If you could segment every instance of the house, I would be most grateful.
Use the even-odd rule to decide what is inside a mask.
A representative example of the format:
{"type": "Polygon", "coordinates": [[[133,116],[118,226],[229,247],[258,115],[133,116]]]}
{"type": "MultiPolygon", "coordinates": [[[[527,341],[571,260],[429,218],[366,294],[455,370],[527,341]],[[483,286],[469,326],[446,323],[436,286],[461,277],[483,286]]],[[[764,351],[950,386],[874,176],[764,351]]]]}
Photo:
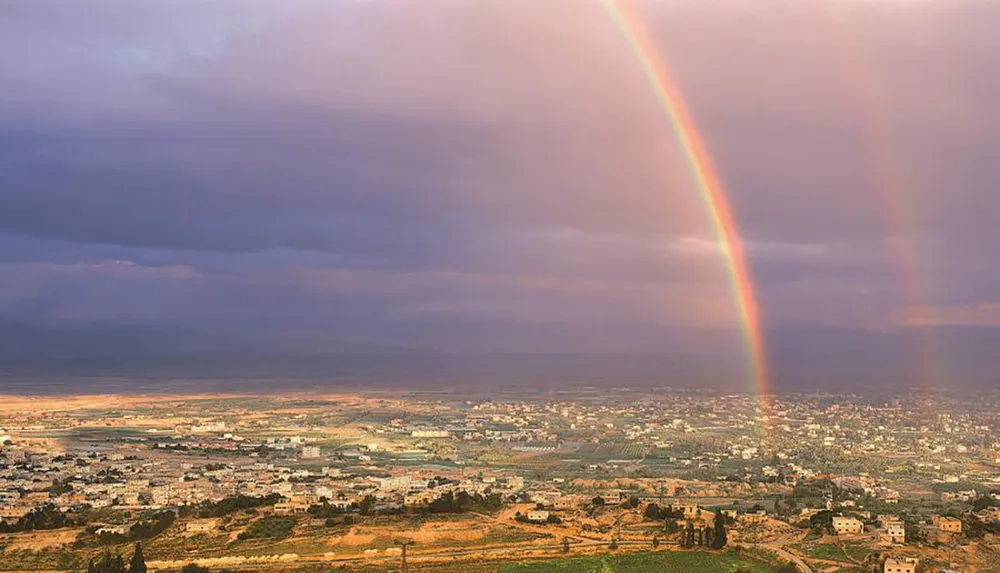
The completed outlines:
{"type": "Polygon", "coordinates": [[[189,533],[207,533],[215,531],[218,527],[218,521],[214,519],[204,519],[188,522],[185,526],[185,531],[189,533]]]}
{"type": "Polygon", "coordinates": [[[291,515],[297,513],[302,513],[308,510],[310,505],[308,501],[302,498],[297,498],[279,502],[274,505],[274,513],[277,515],[291,515]]]}
{"type": "Polygon", "coordinates": [[[882,528],[879,532],[880,538],[883,542],[895,544],[904,544],[906,539],[905,532],[905,526],[901,523],[890,523],[882,528]]]}
{"type": "Polygon", "coordinates": [[[941,532],[952,533],[962,533],[962,523],[958,518],[943,516],[934,516],[932,520],[933,525],[938,528],[941,532]]]}
{"type": "Polygon", "coordinates": [[[833,527],[837,535],[856,535],[864,533],[864,525],[861,521],[854,518],[835,516],[837,517],[833,517],[833,527]]]}
{"type": "Polygon", "coordinates": [[[0,507],[0,520],[5,520],[15,521],[29,513],[32,508],[26,505],[16,505],[12,506],[0,507]]]}
{"type": "Polygon", "coordinates": [[[124,536],[128,534],[130,527],[123,525],[105,525],[96,529],[94,533],[98,536],[105,535],[117,535],[124,536]]]}
{"type": "Polygon", "coordinates": [[[702,511],[697,504],[687,503],[673,505],[674,511],[682,511],[684,519],[693,519],[701,516],[703,512],[702,511]]]}
{"type": "Polygon", "coordinates": [[[916,573],[919,561],[914,558],[887,558],[882,569],[884,573],[916,573]]]}
{"type": "Polygon", "coordinates": [[[985,509],[977,514],[982,521],[987,522],[1000,522],[1000,507],[991,507],[985,509]]]}
{"type": "Polygon", "coordinates": [[[744,514],[739,516],[739,522],[743,524],[757,524],[764,523],[767,519],[767,513],[763,509],[758,511],[744,514]]]}
{"type": "Polygon", "coordinates": [[[579,496],[560,496],[552,501],[553,508],[557,510],[566,510],[571,509],[581,504],[582,500],[579,496]]]}
{"type": "Polygon", "coordinates": [[[527,513],[527,517],[528,521],[535,523],[543,523],[547,522],[551,514],[547,511],[541,510],[532,510],[527,513]]]}

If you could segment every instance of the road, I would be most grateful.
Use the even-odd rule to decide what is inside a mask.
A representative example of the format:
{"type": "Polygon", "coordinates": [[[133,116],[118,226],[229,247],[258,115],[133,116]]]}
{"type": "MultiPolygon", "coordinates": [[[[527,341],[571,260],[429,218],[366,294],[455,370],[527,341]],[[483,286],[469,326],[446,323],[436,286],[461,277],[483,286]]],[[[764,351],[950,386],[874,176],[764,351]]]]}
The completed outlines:
{"type": "Polygon", "coordinates": [[[807,563],[797,556],[789,552],[780,546],[765,546],[768,550],[773,552],[780,557],[794,564],[798,568],[801,573],[813,573],[812,569],[807,563]]]}
{"type": "MultiPolygon", "coordinates": [[[[563,543],[513,547],[504,547],[421,553],[409,553],[410,563],[418,563],[423,560],[438,561],[436,560],[464,557],[506,557],[513,553],[522,554],[534,551],[557,551],[563,549],[563,543]]],[[[340,557],[319,555],[313,556],[300,556],[298,560],[282,563],[288,565],[314,563],[345,564],[367,562],[398,562],[401,555],[382,553],[375,555],[360,555],[340,557]]],[[[749,544],[742,547],[762,549],[773,553],[783,559],[794,564],[801,573],[814,573],[810,566],[800,558],[784,549],[781,545],[771,544],[749,544]]],[[[608,541],[583,540],[570,543],[572,549],[607,546],[608,541]]],[[[245,563],[238,565],[242,569],[273,569],[275,563],[245,563]]],[[[618,546],[652,546],[651,540],[620,540],[618,546]]],[[[169,566],[157,569],[171,569],[169,566]]],[[[151,571],[158,570],[151,567],[151,571]]]]}

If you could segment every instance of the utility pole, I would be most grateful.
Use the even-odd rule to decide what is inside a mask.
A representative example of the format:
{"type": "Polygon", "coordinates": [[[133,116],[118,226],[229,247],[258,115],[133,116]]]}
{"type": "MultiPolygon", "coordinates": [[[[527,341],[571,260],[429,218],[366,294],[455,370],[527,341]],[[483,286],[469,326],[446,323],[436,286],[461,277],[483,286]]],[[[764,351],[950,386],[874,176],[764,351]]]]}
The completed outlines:
{"type": "Polygon", "coordinates": [[[408,568],[406,559],[407,553],[407,547],[415,543],[412,541],[405,541],[397,540],[394,544],[401,546],[402,550],[401,557],[401,569],[402,573],[408,573],[408,568]]]}

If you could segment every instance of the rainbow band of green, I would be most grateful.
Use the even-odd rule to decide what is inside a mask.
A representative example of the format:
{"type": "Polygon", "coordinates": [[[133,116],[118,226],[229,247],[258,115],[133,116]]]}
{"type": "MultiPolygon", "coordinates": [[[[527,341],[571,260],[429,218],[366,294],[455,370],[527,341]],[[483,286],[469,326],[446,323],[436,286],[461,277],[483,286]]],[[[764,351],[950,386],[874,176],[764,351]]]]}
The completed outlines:
{"type": "Polygon", "coordinates": [[[599,0],[630,47],[645,76],[664,115],[670,124],[691,171],[702,202],[709,217],[717,239],[723,247],[723,253],[730,281],[730,289],[740,320],[746,347],[752,393],[757,396],[762,416],[767,414],[767,397],[770,393],[770,378],[758,304],[739,233],[725,191],[693,121],[665,63],[650,40],[640,20],[632,11],[625,8],[622,0],[599,0]]]}

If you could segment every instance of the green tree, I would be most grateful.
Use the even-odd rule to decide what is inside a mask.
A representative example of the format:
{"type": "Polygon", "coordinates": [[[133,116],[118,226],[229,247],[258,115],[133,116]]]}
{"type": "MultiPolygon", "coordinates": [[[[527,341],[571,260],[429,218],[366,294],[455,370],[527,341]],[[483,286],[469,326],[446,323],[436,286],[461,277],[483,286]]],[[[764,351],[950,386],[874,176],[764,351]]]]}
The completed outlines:
{"type": "Polygon", "coordinates": [[[134,553],[130,562],[128,573],[147,573],[147,568],[142,550],[142,544],[137,542],[134,553]]]}
{"type": "Polygon", "coordinates": [[[693,522],[689,522],[684,532],[682,540],[682,547],[687,548],[693,548],[695,545],[695,530],[693,522]]]}
{"type": "Polygon", "coordinates": [[[100,558],[92,559],[88,565],[88,573],[126,573],[124,562],[121,556],[117,554],[113,555],[108,551],[105,551],[100,558]]]}
{"type": "Polygon", "coordinates": [[[712,549],[719,550],[725,547],[728,543],[727,534],[725,527],[725,518],[724,513],[720,512],[716,514],[714,522],[714,533],[712,541],[712,549]]]}
{"type": "Polygon", "coordinates": [[[661,513],[658,504],[654,503],[650,503],[646,508],[644,515],[647,520],[652,521],[658,521],[661,517],[661,513]]]}

